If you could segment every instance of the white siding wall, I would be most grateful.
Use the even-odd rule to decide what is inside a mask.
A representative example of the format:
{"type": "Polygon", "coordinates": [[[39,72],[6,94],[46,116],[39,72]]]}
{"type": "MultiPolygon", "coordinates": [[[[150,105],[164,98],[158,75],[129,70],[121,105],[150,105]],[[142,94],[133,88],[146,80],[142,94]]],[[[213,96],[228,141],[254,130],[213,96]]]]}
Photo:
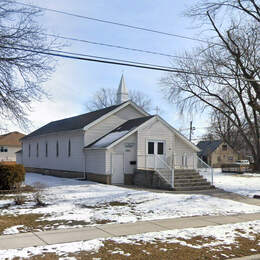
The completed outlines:
{"type": "Polygon", "coordinates": [[[138,111],[130,105],[127,106],[116,113],[105,119],[92,127],[86,131],[84,139],[85,146],[93,142],[99,138],[103,136],[114,129],[128,120],[135,118],[141,117],[145,116],[143,114],[138,111]]]}
{"type": "Polygon", "coordinates": [[[3,146],[6,147],[8,150],[8,152],[0,152],[0,161],[16,161],[16,152],[22,149],[20,148],[22,147],[13,147],[3,146]]]}
{"type": "Polygon", "coordinates": [[[71,132],[66,132],[50,134],[43,136],[31,137],[33,138],[23,140],[23,160],[24,166],[28,167],[41,168],[63,170],[73,171],[77,171],[84,172],[84,164],[83,141],[84,136],[82,131],[69,131],[71,132]],[[68,143],[70,139],[71,145],[71,157],[68,156],[68,143]],[[56,156],[56,144],[57,140],[59,143],[59,157],[56,156]],[[45,147],[46,141],[48,144],[48,155],[46,158],[45,151],[45,147]],[[39,145],[39,157],[36,156],[37,142],[39,145]],[[29,143],[31,147],[31,154],[29,158],[29,143]]]}
{"type": "Polygon", "coordinates": [[[102,174],[106,174],[106,150],[102,149],[104,150],[99,149],[101,150],[87,150],[85,154],[86,154],[86,172],[89,173],[102,174]]]}
{"type": "Polygon", "coordinates": [[[146,163],[145,162],[146,148],[146,144],[148,140],[159,141],[165,141],[166,145],[165,149],[166,156],[166,160],[167,164],[172,165],[173,155],[174,133],[167,127],[159,121],[157,120],[158,121],[153,121],[147,125],[146,125],[138,131],[138,142],[137,140],[138,146],[138,168],[145,168],[146,163]]]}
{"type": "Polygon", "coordinates": [[[135,168],[136,168],[136,165],[130,165],[130,161],[137,161],[137,133],[135,133],[133,134],[121,142],[110,149],[109,150],[107,153],[108,153],[108,157],[107,170],[111,174],[112,165],[111,164],[111,157],[113,153],[119,153],[124,154],[124,173],[128,174],[132,174],[133,173],[135,168]],[[126,147],[130,143],[134,145],[131,147],[126,147]]]}
{"type": "Polygon", "coordinates": [[[197,161],[195,160],[196,156],[196,152],[186,143],[179,137],[176,136],[175,141],[175,147],[174,152],[175,164],[176,168],[182,168],[182,159],[183,155],[186,155],[187,157],[187,164],[188,168],[195,168],[197,167],[196,164],[197,161]]]}

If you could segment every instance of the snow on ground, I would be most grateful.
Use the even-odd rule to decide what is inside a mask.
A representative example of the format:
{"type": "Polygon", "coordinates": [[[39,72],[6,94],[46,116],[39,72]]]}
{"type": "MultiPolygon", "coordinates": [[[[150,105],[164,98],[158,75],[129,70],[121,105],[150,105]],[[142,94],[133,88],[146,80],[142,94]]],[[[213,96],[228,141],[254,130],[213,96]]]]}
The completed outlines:
{"type": "MultiPolygon", "coordinates": [[[[72,221],[84,221],[83,225],[92,225],[100,223],[120,223],[135,222],[139,220],[149,220],[192,216],[205,215],[229,215],[241,213],[251,213],[260,212],[260,207],[245,204],[229,200],[222,199],[204,195],[184,194],[155,193],[147,191],[130,189],[110,185],[106,185],[88,181],[84,181],[61,178],[31,173],[27,173],[25,182],[30,185],[36,182],[40,182],[48,186],[44,192],[44,202],[48,205],[45,207],[35,207],[34,201],[30,201],[23,205],[11,205],[9,208],[1,210],[0,215],[17,214],[29,214],[33,213],[46,215],[43,219],[51,221],[61,220],[72,221]]],[[[56,228],[66,228],[66,225],[56,226],[56,228]]]]}
{"type": "MultiPolygon", "coordinates": [[[[90,240],[91,241],[84,241],[69,243],[44,246],[32,247],[21,249],[0,250],[0,254],[3,259],[12,259],[15,257],[30,257],[34,255],[41,255],[45,253],[55,253],[61,257],[66,257],[70,253],[76,253],[82,251],[96,252],[104,245],[104,241],[111,240],[119,244],[121,243],[134,244],[132,245],[139,244],[143,242],[151,242],[156,244],[157,242],[176,243],[186,246],[196,248],[215,247],[219,245],[229,245],[237,243],[236,238],[241,237],[247,238],[252,240],[256,234],[260,234],[260,220],[253,221],[235,224],[229,224],[217,226],[211,226],[200,228],[192,228],[176,230],[170,230],[158,232],[153,232],[135,235],[90,240]],[[199,244],[197,243],[186,241],[193,238],[195,237],[214,238],[199,244]]],[[[121,252],[125,255],[130,255],[126,252],[121,252]]]]}
{"type": "Polygon", "coordinates": [[[243,174],[231,173],[223,173],[218,169],[214,169],[214,185],[218,188],[224,189],[224,190],[240,194],[241,195],[252,197],[255,195],[260,195],[260,174],[251,174],[247,173],[243,174]]]}

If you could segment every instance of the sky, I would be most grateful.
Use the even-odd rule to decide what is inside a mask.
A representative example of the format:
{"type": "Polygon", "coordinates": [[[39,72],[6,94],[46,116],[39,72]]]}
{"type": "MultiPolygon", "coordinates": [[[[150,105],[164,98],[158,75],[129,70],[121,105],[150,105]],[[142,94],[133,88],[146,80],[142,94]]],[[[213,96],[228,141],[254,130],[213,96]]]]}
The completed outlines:
{"type": "MultiPolygon", "coordinates": [[[[197,128],[193,135],[195,139],[206,131],[209,122],[207,113],[198,114],[185,113],[181,116],[175,104],[169,104],[164,97],[161,89],[160,80],[165,74],[164,72],[97,63],[82,61],[63,59],[58,58],[55,71],[43,87],[52,98],[32,103],[32,110],[27,114],[32,123],[32,127],[28,131],[32,131],[51,121],[86,113],[86,103],[91,100],[95,92],[101,88],[117,88],[123,72],[128,90],[138,90],[150,96],[154,107],[158,106],[163,110],[162,117],[173,126],[178,129],[188,129],[190,120],[193,120],[193,125],[197,128]]],[[[54,0],[19,0],[22,2],[96,18],[137,26],[146,27],[174,34],[179,34],[196,38],[200,37],[201,29],[195,28],[192,20],[183,16],[183,12],[196,0],[183,1],[159,0],[136,0],[128,1],[112,0],[108,1],[102,0],[80,0],[74,1],[54,0]]],[[[47,33],[105,43],[166,53],[174,55],[181,55],[186,50],[190,50],[198,45],[198,42],[179,38],[125,28],[114,25],[96,22],[46,11],[38,20],[42,27],[46,29],[47,33]]],[[[73,52],[148,63],[170,66],[171,58],[129,51],[82,43],[67,41],[61,41],[66,44],[64,50],[73,52]]],[[[11,126],[9,130],[25,131],[16,126],[11,126]]],[[[188,131],[184,130],[183,134],[187,135],[188,131]]]]}

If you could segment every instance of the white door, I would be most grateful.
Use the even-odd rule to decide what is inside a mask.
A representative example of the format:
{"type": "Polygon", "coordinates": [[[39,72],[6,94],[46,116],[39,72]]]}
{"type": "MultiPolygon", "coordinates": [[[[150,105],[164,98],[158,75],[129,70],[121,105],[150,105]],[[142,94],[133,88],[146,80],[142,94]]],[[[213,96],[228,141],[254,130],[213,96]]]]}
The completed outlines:
{"type": "Polygon", "coordinates": [[[166,154],[165,141],[158,141],[148,140],[147,143],[146,155],[147,159],[147,168],[164,168],[166,167],[165,162],[164,164],[166,158],[166,154]]]}
{"type": "Polygon", "coordinates": [[[111,179],[112,184],[124,184],[124,155],[122,154],[112,154],[112,181],[111,179]]]}

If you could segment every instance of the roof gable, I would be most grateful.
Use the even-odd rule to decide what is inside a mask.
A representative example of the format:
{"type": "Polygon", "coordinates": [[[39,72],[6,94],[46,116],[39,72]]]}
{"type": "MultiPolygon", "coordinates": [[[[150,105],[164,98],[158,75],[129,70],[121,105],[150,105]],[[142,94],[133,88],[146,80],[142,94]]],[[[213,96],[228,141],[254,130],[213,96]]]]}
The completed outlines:
{"type": "Polygon", "coordinates": [[[5,146],[21,146],[21,144],[20,139],[25,136],[25,135],[21,133],[16,131],[17,132],[12,132],[2,135],[0,135],[0,145],[5,146]]]}
{"type": "Polygon", "coordinates": [[[145,117],[144,117],[133,119],[127,121],[110,132],[92,143],[86,146],[86,148],[90,148],[101,149],[109,147],[117,141],[118,141],[122,138],[127,136],[135,130],[144,123],[148,121],[150,119],[154,117],[155,116],[147,116],[145,117]]]}
{"type": "Polygon", "coordinates": [[[201,156],[207,156],[216,150],[222,142],[221,140],[215,140],[211,141],[200,141],[197,145],[201,151],[199,154],[201,156]]]}

